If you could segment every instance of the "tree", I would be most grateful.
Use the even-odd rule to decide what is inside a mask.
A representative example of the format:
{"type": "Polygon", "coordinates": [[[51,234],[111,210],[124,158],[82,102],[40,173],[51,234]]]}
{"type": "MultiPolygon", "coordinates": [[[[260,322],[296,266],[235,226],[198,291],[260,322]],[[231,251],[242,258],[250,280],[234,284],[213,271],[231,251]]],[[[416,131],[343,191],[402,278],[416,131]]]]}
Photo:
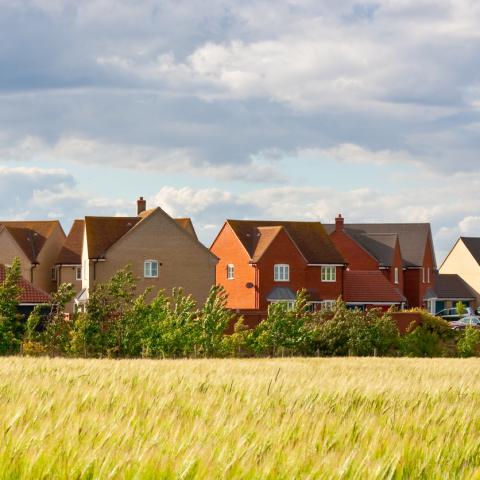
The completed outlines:
{"type": "Polygon", "coordinates": [[[19,283],[21,278],[21,265],[19,259],[15,257],[10,268],[6,267],[5,277],[4,281],[0,284],[0,354],[4,355],[17,352],[21,343],[21,337],[23,333],[23,329],[21,323],[22,316],[18,313],[18,306],[21,295],[21,288],[19,283]]]}

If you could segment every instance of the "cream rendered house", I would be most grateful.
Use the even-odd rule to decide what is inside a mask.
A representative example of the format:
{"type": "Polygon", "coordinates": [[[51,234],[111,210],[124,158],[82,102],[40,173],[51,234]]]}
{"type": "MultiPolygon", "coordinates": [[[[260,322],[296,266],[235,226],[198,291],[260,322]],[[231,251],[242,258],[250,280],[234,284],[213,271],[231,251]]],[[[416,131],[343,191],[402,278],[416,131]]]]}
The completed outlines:
{"type": "Polygon", "coordinates": [[[215,270],[218,259],[198,240],[190,219],[174,219],[160,208],[145,210],[146,202],[141,197],[137,203],[137,217],[85,217],[84,223],[82,256],[82,290],[77,297],[77,303],[85,302],[88,297],[90,289],[97,283],[106,282],[119,270],[129,265],[138,280],[137,285],[139,293],[152,286],[151,298],[161,289],[165,289],[168,294],[174,287],[182,287],[187,294],[191,294],[198,302],[203,302],[208,295],[210,289],[215,282],[215,270]]]}
{"type": "Polygon", "coordinates": [[[473,290],[476,297],[477,305],[480,304],[480,238],[474,237],[460,237],[446,258],[439,270],[441,274],[456,274],[462,278],[473,290]]]}
{"type": "Polygon", "coordinates": [[[0,221],[0,264],[10,265],[16,256],[20,259],[22,271],[22,276],[37,288],[46,292],[55,291],[57,285],[56,278],[55,262],[65,240],[65,234],[59,221],[0,221]]]}

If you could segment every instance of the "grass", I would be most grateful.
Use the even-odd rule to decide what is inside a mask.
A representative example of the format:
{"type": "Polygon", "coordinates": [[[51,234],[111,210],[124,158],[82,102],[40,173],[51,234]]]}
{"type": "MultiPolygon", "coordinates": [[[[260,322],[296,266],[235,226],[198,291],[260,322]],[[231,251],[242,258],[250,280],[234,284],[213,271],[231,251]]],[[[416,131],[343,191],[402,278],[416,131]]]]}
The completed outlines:
{"type": "Polygon", "coordinates": [[[319,359],[134,361],[3,358],[0,362],[0,479],[32,478],[57,479],[117,478],[136,479],[191,479],[195,478],[304,479],[414,479],[480,478],[480,360],[356,359],[319,359]]]}

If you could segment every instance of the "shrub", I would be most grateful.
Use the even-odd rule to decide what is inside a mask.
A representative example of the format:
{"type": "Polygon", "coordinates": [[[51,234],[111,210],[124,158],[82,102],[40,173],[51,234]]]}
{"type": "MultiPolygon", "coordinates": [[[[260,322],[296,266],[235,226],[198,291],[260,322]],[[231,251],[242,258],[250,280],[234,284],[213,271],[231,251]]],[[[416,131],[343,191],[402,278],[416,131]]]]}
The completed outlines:
{"type": "Polygon", "coordinates": [[[400,345],[400,350],[404,355],[414,357],[428,357],[447,356],[452,354],[454,350],[454,344],[455,334],[448,322],[438,317],[433,316],[424,310],[418,309],[414,311],[421,313],[421,323],[419,326],[412,324],[406,334],[401,340],[400,345]]]}
{"type": "Polygon", "coordinates": [[[472,326],[467,326],[464,333],[459,339],[457,344],[457,348],[458,352],[461,357],[470,357],[475,356],[479,354],[480,346],[480,331],[472,326]]]}

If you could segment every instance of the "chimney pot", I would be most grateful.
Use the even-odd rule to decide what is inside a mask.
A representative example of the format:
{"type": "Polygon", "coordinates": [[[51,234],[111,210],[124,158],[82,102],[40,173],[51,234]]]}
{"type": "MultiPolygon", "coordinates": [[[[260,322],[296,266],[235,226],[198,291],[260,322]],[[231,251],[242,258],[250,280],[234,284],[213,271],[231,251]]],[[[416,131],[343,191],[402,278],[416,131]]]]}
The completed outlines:
{"type": "Polygon", "coordinates": [[[340,213],[336,218],[335,221],[335,230],[338,231],[343,231],[344,227],[344,219],[340,213]]]}
{"type": "Polygon", "coordinates": [[[143,212],[146,211],[146,200],[145,200],[142,195],[137,201],[137,215],[139,215],[143,212]]]}

